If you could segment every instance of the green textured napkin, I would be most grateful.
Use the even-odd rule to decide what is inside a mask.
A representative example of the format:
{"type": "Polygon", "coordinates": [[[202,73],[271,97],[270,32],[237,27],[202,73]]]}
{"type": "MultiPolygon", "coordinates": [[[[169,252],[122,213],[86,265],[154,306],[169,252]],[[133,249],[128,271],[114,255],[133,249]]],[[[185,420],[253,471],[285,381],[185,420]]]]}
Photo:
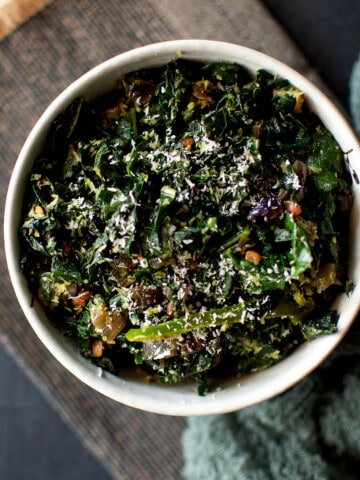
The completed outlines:
{"type": "MultiPolygon", "coordinates": [[[[287,392],[263,403],[232,414],[189,418],[182,436],[182,441],[185,464],[184,477],[188,480],[358,480],[360,476],[360,327],[355,324],[342,343],[323,365],[312,374],[287,392]]],[[[360,133],[360,56],[351,73],[350,86],[350,107],[355,127],[360,133]]]]}
{"type": "Polygon", "coordinates": [[[351,74],[350,81],[350,103],[349,107],[351,112],[355,128],[360,135],[360,55],[355,63],[351,74]]]}

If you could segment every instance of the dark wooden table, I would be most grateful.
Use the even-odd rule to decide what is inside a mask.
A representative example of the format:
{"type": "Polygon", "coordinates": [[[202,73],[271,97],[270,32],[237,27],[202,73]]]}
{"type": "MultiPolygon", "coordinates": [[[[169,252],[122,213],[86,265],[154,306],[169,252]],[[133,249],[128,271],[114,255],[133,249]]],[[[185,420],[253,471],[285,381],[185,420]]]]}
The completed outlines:
{"type": "MultiPolygon", "coordinates": [[[[242,44],[266,52],[295,67],[324,88],[330,88],[346,108],[348,95],[347,82],[352,64],[360,51],[359,23],[360,13],[358,0],[277,1],[273,0],[161,0],[54,0],[47,7],[0,42],[0,108],[1,220],[8,181],[19,150],[32,126],[47,105],[63,88],[91,67],[112,56],[128,49],[152,42],[180,38],[209,38],[242,44]]],[[[182,460],[180,438],[187,419],[161,416],[136,411],[105,398],[79,383],[54,360],[37,339],[18,308],[7,274],[1,237],[0,314],[0,361],[8,362],[6,369],[0,372],[1,404],[0,425],[0,477],[15,480],[24,478],[32,457],[38,460],[31,467],[30,479],[96,478],[124,480],[181,479],[182,460]],[[40,436],[43,429],[51,443],[42,445],[43,456],[59,456],[59,462],[40,462],[41,456],[35,445],[38,439],[26,434],[26,428],[40,436]],[[25,408],[30,405],[43,406],[47,413],[42,417],[36,408],[25,408]],[[55,429],[52,435],[46,432],[48,423],[55,429]],[[28,463],[21,463],[22,452],[28,463]],[[14,451],[21,457],[13,461],[14,451]],[[56,433],[63,436],[56,439],[56,433]]]]}

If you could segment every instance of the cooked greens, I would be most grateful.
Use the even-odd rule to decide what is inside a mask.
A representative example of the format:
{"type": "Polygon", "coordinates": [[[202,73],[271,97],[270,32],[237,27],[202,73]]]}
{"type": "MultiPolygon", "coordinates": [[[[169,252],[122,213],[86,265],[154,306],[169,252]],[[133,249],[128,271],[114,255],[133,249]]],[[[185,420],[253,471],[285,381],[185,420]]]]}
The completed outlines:
{"type": "Polygon", "coordinates": [[[346,265],[346,232],[351,200],[350,178],[339,146],[317,117],[307,109],[303,93],[286,80],[259,69],[254,79],[240,65],[224,63],[203,64],[178,59],[160,68],[134,72],[122,77],[112,92],[88,103],[79,98],[54,122],[43,151],[36,161],[30,177],[22,226],[22,266],[31,288],[50,313],[52,320],[78,343],[82,354],[98,365],[116,374],[123,368],[140,366],[155,380],[171,383],[196,378],[202,395],[217,376],[237,376],[269,367],[306,340],[336,331],[337,313],[329,308],[336,295],[347,288],[346,265]]]}

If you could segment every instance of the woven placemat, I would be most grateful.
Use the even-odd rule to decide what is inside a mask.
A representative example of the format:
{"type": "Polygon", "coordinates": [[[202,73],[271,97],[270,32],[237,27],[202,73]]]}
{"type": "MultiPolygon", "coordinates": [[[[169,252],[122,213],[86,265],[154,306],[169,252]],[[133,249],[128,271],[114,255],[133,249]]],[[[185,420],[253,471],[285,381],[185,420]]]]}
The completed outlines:
{"type": "MultiPolygon", "coordinates": [[[[7,184],[19,150],[33,124],[51,100],[73,80],[98,63],[125,50],[148,43],[179,38],[208,38],[242,44],[268,53],[293,66],[315,81],[319,82],[304,58],[259,0],[156,0],[106,0],[55,0],[0,42],[2,65],[0,87],[1,117],[0,128],[1,200],[4,204],[7,184]]],[[[7,275],[3,247],[1,242],[1,258],[0,292],[1,297],[0,326],[0,340],[3,346],[29,376],[80,438],[88,449],[97,457],[115,480],[181,479],[182,458],[179,438],[184,426],[185,419],[144,413],[118,404],[91,390],[77,381],[55,361],[36,338],[18,307],[7,275]]]]}

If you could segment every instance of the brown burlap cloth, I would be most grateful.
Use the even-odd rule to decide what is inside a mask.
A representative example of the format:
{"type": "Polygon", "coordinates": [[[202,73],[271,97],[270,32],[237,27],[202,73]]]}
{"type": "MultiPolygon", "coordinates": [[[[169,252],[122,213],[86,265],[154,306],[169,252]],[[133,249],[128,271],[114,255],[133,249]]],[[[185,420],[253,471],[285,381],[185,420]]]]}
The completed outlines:
{"type": "MultiPolygon", "coordinates": [[[[316,74],[312,72],[303,56],[259,0],[54,0],[35,15],[33,9],[29,14],[31,18],[2,39],[0,46],[1,67],[0,74],[0,111],[1,217],[9,178],[18,153],[30,129],[48,104],[67,85],[90,68],[115,54],[147,43],[180,38],[204,38],[234,42],[266,52],[291,65],[317,82],[316,74]]],[[[182,460],[180,438],[185,419],[144,413],[121,405],[100,395],[80,383],[52,358],[35,336],[18,307],[7,274],[1,237],[0,314],[0,340],[6,350],[24,370],[88,448],[102,463],[115,480],[133,479],[140,480],[181,478],[182,460]]]]}

